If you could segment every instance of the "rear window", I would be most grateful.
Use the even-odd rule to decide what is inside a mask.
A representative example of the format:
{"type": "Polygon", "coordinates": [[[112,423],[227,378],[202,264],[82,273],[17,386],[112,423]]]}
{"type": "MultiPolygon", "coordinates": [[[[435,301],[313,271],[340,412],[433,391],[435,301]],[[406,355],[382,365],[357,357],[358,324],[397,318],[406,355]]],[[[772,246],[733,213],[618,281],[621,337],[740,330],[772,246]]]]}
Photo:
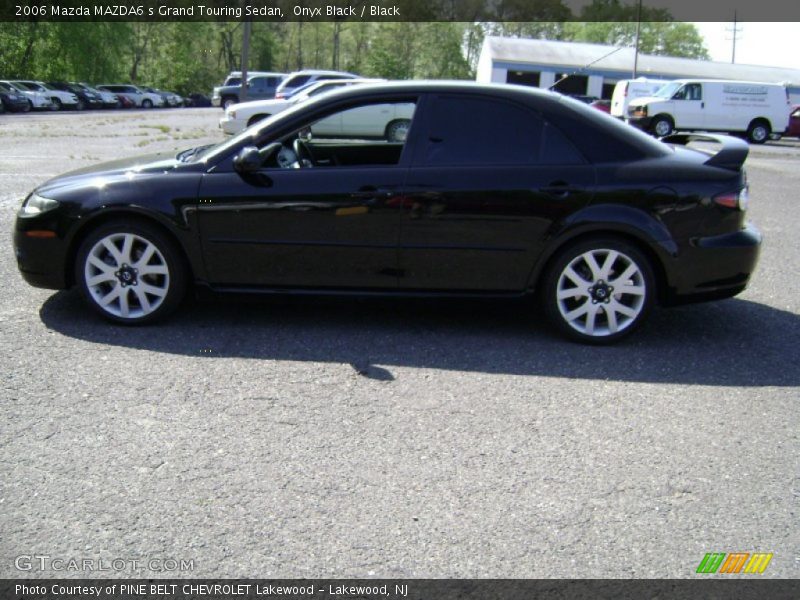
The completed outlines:
{"type": "Polygon", "coordinates": [[[299,87],[307,83],[311,79],[311,75],[296,75],[287,80],[284,84],[283,88],[294,88],[299,87]]]}
{"type": "Polygon", "coordinates": [[[661,156],[671,153],[667,146],[634,127],[601,112],[583,103],[564,96],[561,101],[568,111],[546,115],[578,148],[592,163],[602,163],[635,160],[651,156],[661,156]]]}

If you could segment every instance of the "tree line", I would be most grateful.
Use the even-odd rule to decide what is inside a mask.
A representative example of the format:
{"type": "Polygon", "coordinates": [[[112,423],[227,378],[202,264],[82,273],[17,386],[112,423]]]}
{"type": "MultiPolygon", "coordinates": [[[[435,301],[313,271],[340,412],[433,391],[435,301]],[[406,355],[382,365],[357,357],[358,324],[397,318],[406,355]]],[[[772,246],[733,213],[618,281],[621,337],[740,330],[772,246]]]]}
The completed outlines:
{"type": "MultiPolygon", "coordinates": [[[[589,42],[623,46],[633,46],[636,28],[636,9],[621,4],[616,0],[596,0],[582,9],[587,21],[569,21],[570,13],[559,0],[544,2],[547,20],[532,22],[395,22],[387,23],[352,21],[318,22],[253,22],[248,69],[287,72],[304,68],[340,69],[371,77],[394,79],[425,78],[448,79],[473,79],[484,37],[492,35],[526,38],[589,42]]],[[[197,92],[207,93],[230,71],[241,67],[242,22],[45,22],[35,20],[0,23],[0,78],[140,83],[184,93],[197,92]]],[[[708,55],[701,36],[692,24],[673,22],[660,9],[643,9],[640,33],[640,50],[644,53],[706,59],[708,55]]]]}

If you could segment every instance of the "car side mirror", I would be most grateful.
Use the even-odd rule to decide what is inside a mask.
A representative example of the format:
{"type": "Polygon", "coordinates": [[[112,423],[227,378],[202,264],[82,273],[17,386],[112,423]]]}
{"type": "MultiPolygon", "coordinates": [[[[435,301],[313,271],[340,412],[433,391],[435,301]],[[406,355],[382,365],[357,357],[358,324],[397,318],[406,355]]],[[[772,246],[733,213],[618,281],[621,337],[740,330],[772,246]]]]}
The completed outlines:
{"type": "Polygon", "coordinates": [[[274,142],[260,149],[254,146],[248,146],[244,148],[234,157],[233,164],[235,170],[242,174],[249,174],[257,172],[262,168],[265,163],[275,156],[282,147],[281,142],[274,142]]]}
{"type": "Polygon", "coordinates": [[[247,146],[240,151],[233,159],[233,166],[236,171],[242,174],[250,173],[254,173],[261,169],[264,162],[258,148],[254,146],[247,146]]]}

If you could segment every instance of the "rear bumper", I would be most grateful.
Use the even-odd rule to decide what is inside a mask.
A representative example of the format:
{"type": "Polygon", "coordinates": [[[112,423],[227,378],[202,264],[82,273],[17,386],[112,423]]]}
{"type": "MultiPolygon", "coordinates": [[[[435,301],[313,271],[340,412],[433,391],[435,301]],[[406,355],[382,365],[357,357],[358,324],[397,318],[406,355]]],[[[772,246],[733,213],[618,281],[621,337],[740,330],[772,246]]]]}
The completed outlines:
{"type": "Polygon", "coordinates": [[[745,289],[758,262],[763,235],[750,223],[743,229],[733,233],[710,237],[691,239],[681,251],[673,266],[670,289],[666,299],[668,304],[674,304],[724,298],[734,296],[745,289]]]}

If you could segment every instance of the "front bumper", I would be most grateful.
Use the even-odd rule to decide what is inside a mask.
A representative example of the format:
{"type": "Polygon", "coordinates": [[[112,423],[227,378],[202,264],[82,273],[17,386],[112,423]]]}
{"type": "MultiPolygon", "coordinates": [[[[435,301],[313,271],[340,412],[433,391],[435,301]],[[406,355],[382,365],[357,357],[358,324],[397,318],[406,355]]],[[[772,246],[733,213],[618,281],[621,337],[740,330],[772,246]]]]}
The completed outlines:
{"type": "Polygon", "coordinates": [[[737,232],[710,237],[690,239],[682,248],[671,269],[670,286],[667,302],[673,304],[723,298],[735,296],[746,288],[758,262],[762,240],[762,235],[754,225],[748,223],[745,228],[737,232]]]}
{"type": "Polygon", "coordinates": [[[629,116],[624,118],[625,122],[644,131],[649,131],[652,121],[652,117],[633,117],[629,116]]]}
{"type": "Polygon", "coordinates": [[[235,135],[239,133],[243,128],[240,122],[234,119],[232,119],[226,116],[220,119],[219,123],[219,127],[223,130],[224,134],[229,135],[235,135]]]}
{"type": "Polygon", "coordinates": [[[67,244],[62,234],[51,238],[30,237],[27,232],[31,230],[57,230],[56,224],[38,219],[32,220],[17,218],[13,237],[13,244],[18,267],[23,279],[31,285],[37,287],[51,289],[63,289],[68,287],[66,264],[67,244]]]}
{"type": "Polygon", "coordinates": [[[221,106],[221,97],[216,95],[215,95],[211,97],[211,102],[212,106],[217,107],[221,106]]]}

